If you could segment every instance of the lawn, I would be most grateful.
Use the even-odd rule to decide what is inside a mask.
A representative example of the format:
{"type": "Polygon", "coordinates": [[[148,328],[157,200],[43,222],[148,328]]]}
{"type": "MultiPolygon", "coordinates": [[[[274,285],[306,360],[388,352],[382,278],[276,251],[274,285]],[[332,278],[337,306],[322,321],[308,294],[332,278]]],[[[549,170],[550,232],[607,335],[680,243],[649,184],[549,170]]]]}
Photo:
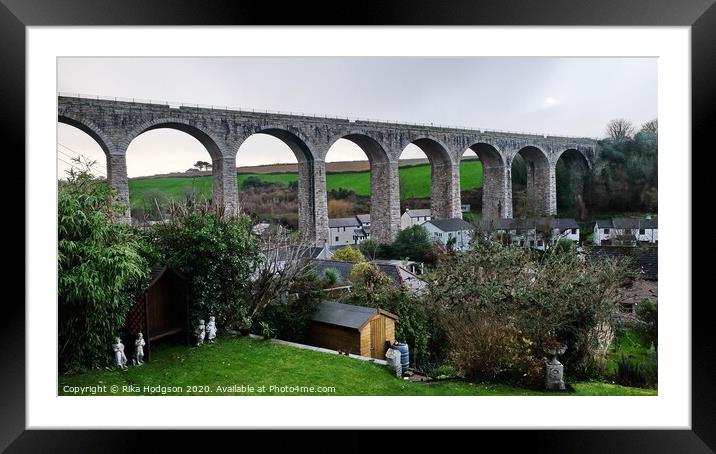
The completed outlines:
{"type": "Polygon", "coordinates": [[[152,360],[139,367],[131,367],[126,371],[97,370],[81,374],[60,376],[58,394],[63,395],[80,395],[70,392],[70,387],[105,386],[107,390],[89,395],[329,395],[498,395],[502,396],[549,395],[656,395],[656,390],[633,388],[603,383],[571,383],[575,390],[574,394],[541,392],[497,384],[473,384],[465,382],[411,383],[395,378],[386,367],[337,355],[311,351],[249,338],[225,338],[214,344],[207,344],[199,348],[173,345],[168,345],[153,352],[152,360]],[[294,386],[335,387],[333,391],[322,389],[317,392],[271,390],[271,387],[294,386]],[[181,387],[181,389],[162,393],[162,388],[156,388],[154,392],[142,391],[143,386],[181,387]],[[253,387],[252,391],[241,390],[241,385],[253,387]],[[113,385],[120,390],[115,393],[110,390],[113,385]],[[222,390],[217,387],[238,387],[222,390]]]}
{"type": "MultiPolygon", "coordinates": [[[[145,195],[157,191],[163,193],[167,198],[174,199],[180,198],[184,192],[193,187],[197,191],[207,197],[211,192],[211,176],[200,176],[198,177],[168,177],[133,179],[129,180],[130,203],[132,207],[139,207],[143,204],[145,195]]],[[[400,185],[401,199],[430,197],[431,187],[431,170],[429,165],[419,165],[400,168],[400,185]]],[[[362,196],[370,196],[370,172],[344,172],[342,173],[327,173],[327,190],[336,189],[341,187],[349,189],[362,196]]],[[[460,168],[461,176],[461,189],[466,190],[482,187],[483,171],[481,161],[462,161],[460,168]]],[[[298,177],[296,173],[263,173],[259,174],[237,174],[239,189],[243,181],[250,176],[256,177],[263,181],[278,182],[286,184],[292,181],[296,181],[298,177]]]]}

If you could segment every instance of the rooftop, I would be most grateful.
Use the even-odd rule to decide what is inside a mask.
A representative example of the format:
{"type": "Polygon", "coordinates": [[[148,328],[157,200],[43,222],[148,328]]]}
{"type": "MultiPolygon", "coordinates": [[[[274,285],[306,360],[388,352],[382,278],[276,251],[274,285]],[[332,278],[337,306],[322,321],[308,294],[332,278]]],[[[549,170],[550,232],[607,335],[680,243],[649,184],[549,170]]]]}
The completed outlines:
{"type": "Polygon", "coordinates": [[[445,219],[434,219],[426,222],[426,224],[429,223],[433,225],[444,232],[451,232],[460,231],[471,230],[475,227],[468,222],[462,219],[458,218],[449,218],[445,219]]]}

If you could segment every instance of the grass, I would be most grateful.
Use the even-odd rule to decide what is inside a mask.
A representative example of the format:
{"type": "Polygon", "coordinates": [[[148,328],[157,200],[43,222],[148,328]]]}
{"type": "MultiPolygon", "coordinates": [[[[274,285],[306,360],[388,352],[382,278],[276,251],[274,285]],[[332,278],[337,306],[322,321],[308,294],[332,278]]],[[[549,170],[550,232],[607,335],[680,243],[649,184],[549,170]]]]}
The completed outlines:
{"type": "MultiPolygon", "coordinates": [[[[186,190],[193,188],[201,194],[208,197],[211,193],[211,176],[199,176],[197,177],[167,177],[131,179],[129,183],[130,203],[132,207],[141,207],[144,202],[145,196],[155,191],[159,191],[170,199],[179,199],[186,190]]],[[[401,199],[430,197],[431,189],[431,170],[428,164],[400,168],[400,185],[401,199]]],[[[326,173],[328,191],[342,187],[352,190],[360,196],[370,196],[370,172],[344,172],[342,173],[326,173]]],[[[481,162],[476,161],[463,161],[460,166],[461,178],[461,189],[466,190],[482,187],[483,171],[481,162]]],[[[259,174],[237,174],[239,189],[243,181],[253,175],[263,181],[278,182],[285,184],[297,180],[299,176],[295,173],[263,173],[259,174]]]]}
{"type": "Polygon", "coordinates": [[[63,395],[79,395],[68,391],[68,387],[105,385],[108,390],[90,395],[164,395],[158,387],[156,392],[142,391],[142,386],[179,386],[183,389],[170,391],[165,395],[413,395],[486,395],[495,396],[560,395],[656,395],[656,390],[632,388],[602,383],[572,383],[576,393],[547,393],[497,384],[473,384],[465,382],[413,383],[395,378],[386,367],[341,356],[305,350],[264,341],[245,338],[225,338],[214,344],[207,344],[200,348],[169,345],[154,350],[152,360],[139,367],[131,367],[126,371],[97,370],[81,374],[60,375],[58,394],[63,395]],[[270,387],[293,386],[335,387],[334,392],[283,392],[270,387]],[[227,391],[216,387],[253,386],[253,392],[238,389],[227,391]],[[208,393],[201,389],[189,389],[188,386],[207,386],[208,393]],[[119,392],[111,392],[111,385],[118,386],[119,392]],[[266,387],[262,393],[260,386],[266,387]],[[122,388],[131,386],[139,388],[122,388]]]}
{"type": "Polygon", "coordinates": [[[625,330],[616,335],[611,346],[607,362],[607,369],[611,372],[616,372],[617,367],[617,363],[622,355],[639,363],[644,363],[650,360],[649,355],[649,350],[650,346],[645,339],[644,335],[637,331],[633,330],[625,330]]]}

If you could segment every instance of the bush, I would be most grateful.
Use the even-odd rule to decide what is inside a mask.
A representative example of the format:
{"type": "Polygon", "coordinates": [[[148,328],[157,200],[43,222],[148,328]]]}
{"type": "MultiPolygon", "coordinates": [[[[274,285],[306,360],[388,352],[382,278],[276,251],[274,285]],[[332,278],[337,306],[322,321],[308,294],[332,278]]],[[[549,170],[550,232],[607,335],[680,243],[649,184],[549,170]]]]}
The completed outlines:
{"type": "Polygon", "coordinates": [[[523,378],[528,381],[535,377],[534,360],[545,360],[542,348],[548,340],[556,340],[569,346],[561,359],[570,376],[595,369],[589,362],[603,362],[613,332],[611,325],[620,286],[627,272],[624,263],[608,261],[597,264],[587,261],[583,263],[576,254],[566,253],[536,255],[532,251],[487,241],[477,241],[471,250],[459,255],[443,257],[430,279],[427,298],[436,332],[431,335],[431,349],[437,357],[434,361],[450,360],[472,377],[506,375],[523,378]],[[491,320],[497,327],[486,326],[483,320],[491,320]]]}
{"type": "Polygon", "coordinates": [[[276,337],[285,340],[296,342],[301,342],[305,341],[308,325],[320,302],[320,283],[315,273],[307,272],[302,274],[294,280],[289,294],[267,306],[262,315],[262,320],[268,323],[275,331],[276,337]]]}
{"type": "Polygon", "coordinates": [[[656,385],[658,376],[655,358],[643,362],[639,362],[627,356],[622,355],[617,363],[617,370],[615,380],[618,383],[625,386],[640,387],[651,387],[656,385]]]}
{"type": "Polygon", "coordinates": [[[149,276],[149,264],[143,257],[141,239],[131,227],[115,223],[124,209],[115,203],[114,192],[107,184],[94,180],[89,168],[83,171],[71,173],[67,182],[61,182],[58,197],[58,316],[59,367],[61,371],[68,372],[108,365],[110,356],[110,343],[114,342],[114,337],[122,334],[128,312],[149,276]]]}
{"type": "Polygon", "coordinates": [[[392,251],[395,257],[404,258],[406,257],[412,260],[418,261],[422,261],[425,255],[430,248],[431,244],[427,231],[421,225],[413,225],[411,227],[401,230],[392,244],[392,251]]]}
{"type": "Polygon", "coordinates": [[[637,315],[644,323],[644,324],[641,330],[645,336],[648,343],[653,343],[655,347],[658,347],[658,307],[656,303],[650,300],[646,299],[642,303],[638,304],[636,309],[637,315]]]}
{"type": "Polygon", "coordinates": [[[337,250],[332,257],[332,260],[347,262],[356,263],[364,262],[367,261],[359,249],[352,246],[346,246],[337,250]]]}
{"type": "Polygon", "coordinates": [[[235,217],[222,216],[214,210],[200,207],[188,210],[178,210],[173,213],[170,222],[153,226],[149,233],[152,243],[170,265],[181,270],[191,278],[192,288],[192,317],[194,321],[214,315],[219,326],[234,327],[239,321],[240,308],[248,305],[251,276],[259,259],[260,249],[257,239],[251,232],[251,223],[247,216],[235,217]]]}

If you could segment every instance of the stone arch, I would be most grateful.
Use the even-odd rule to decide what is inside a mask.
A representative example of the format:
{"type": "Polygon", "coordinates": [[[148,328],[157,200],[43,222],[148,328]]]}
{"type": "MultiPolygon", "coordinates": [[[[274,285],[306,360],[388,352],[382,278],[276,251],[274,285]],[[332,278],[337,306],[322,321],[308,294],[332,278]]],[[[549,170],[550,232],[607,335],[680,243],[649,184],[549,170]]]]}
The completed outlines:
{"type": "Polygon", "coordinates": [[[226,150],[222,145],[222,141],[218,140],[211,132],[193,123],[177,117],[168,117],[149,120],[132,129],[125,139],[123,150],[125,152],[133,140],[142,134],[151,130],[164,129],[174,129],[188,134],[200,142],[206,149],[213,160],[223,159],[226,150]]]}
{"type": "Polygon", "coordinates": [[[370,167],[370,204],[371,226],[371,238],[380,242],[391,242],[395,237],[399,229],[400,206],[398,164],[397,159],[391,159],[386,148],[381,141],[362,131],[349,130],[332,137],[326,150],[326,154],[339,139],[345,139],[352,142],[362,149],[368,159],[370,167]]]}
{"type": "Polygon", "coordinates": [[[514,207],[515,211],[520,211],[519,215],[528,217],[556,215],[556,202],[554,168],[547,153],[541,147],[528,143],[519,148],[509,157],[510,170],[514,170],[515,159],[518,155],[525,161],[526,173],[525,205],[523,210],[518,210],[518,207],[514,207]]]}
{"type": "MultiPolygon", "coordinates": [[[[461,217],[459,201],[459,167],[454,161],[448,147],[439,139],[428,136],[416,136],[408,143],[414,145],[421,149],[429,161],[431,169],[431,193],[430,197],[432,217],[438,219],[461,217]]],[[[406,144],[401,150],[401,154],[405,151],[406,144]]]]}
{"type": "Polygon", "coordinates": [[[505,158],[504,153],[499,149],[497,145],[486,142],[478,141],[473,143],[461,154],[460,159],[468,149],[472,150],[478,157],[482,164],[483,170],[482,203],[482,217],[490,220],[512,217],[512,209],[510,173],[505,158]]]}
{"type": "Polygon", "coordinates": [[[583,151],[577,148],[567,148],[560,151],[554,155],[555,189],[556,207],[557,213],[563,213],[566,215],[573,216],[578,219],[584,219],[587,215],[586,210],[585,189],[588,185],[588,179],[592,169],[592,165],[590,161],[583,151]]]}
{"type": "Polygon", "coordinates": [[[298,131],[278,125],[268,125],[255,129],[255,131],[241,139],[236,151],[238,159],[240,159],[240,147],[248,138],[258,134],[268,135],[278,139],[289,147],[297,159],[298,167],[298,229],[304,237],[317,244],[318,226],[321,223],[319,219],[321,210],[317,208],[317,193],[325,193],[325,178],[322,167],[317,168],[314,155],[308,143],[305,135],[298,131]]]}
{"type": "Polygon", "coordinates": [[[84,119],[80,119],[61,114],[58,117],[58,122],[72,126],[84,132],[95,140],[107,156],[111,154],[116,154],[116,150],[112,141],[102,130],[100,127],[90,120],[84,119]]]}

